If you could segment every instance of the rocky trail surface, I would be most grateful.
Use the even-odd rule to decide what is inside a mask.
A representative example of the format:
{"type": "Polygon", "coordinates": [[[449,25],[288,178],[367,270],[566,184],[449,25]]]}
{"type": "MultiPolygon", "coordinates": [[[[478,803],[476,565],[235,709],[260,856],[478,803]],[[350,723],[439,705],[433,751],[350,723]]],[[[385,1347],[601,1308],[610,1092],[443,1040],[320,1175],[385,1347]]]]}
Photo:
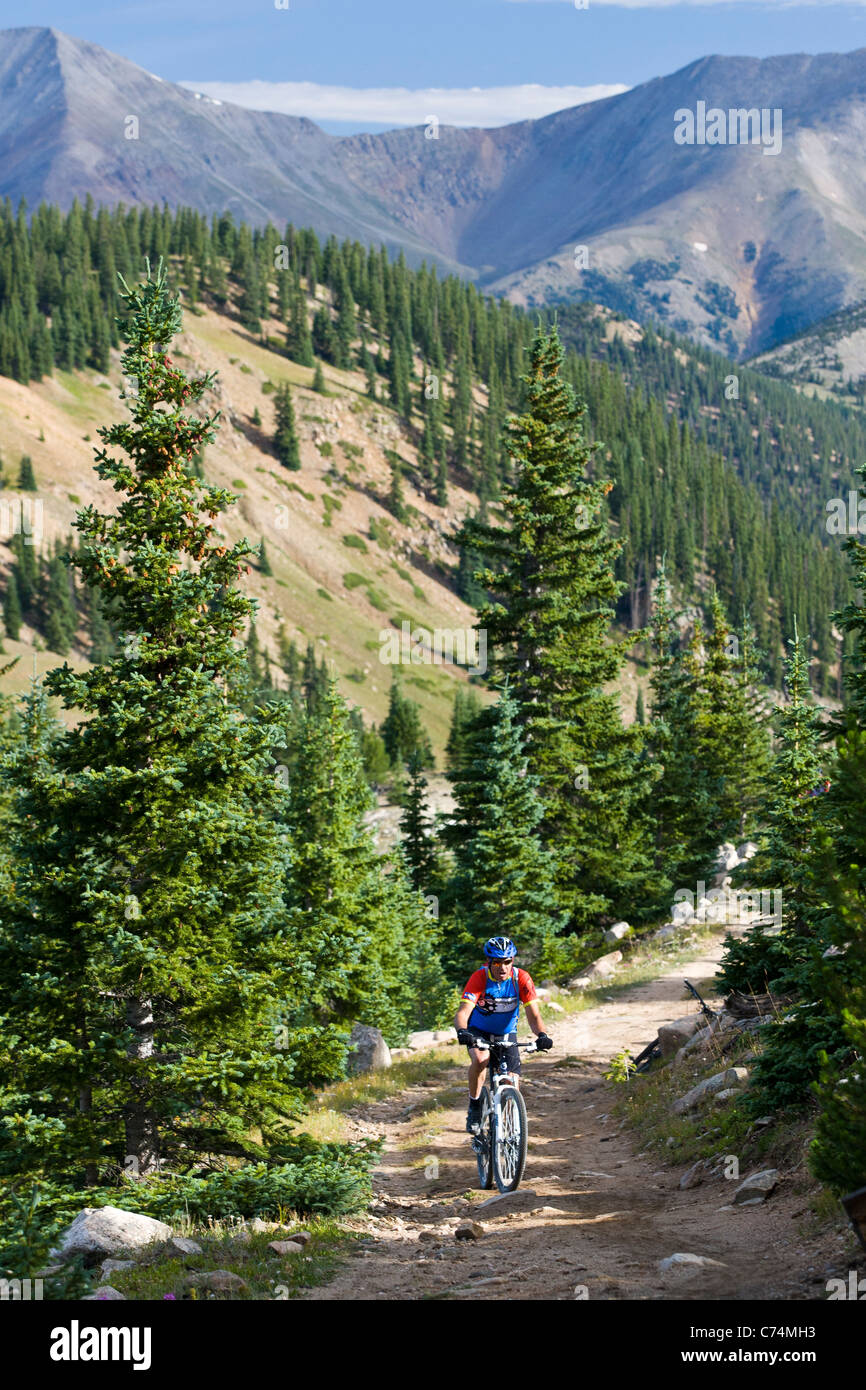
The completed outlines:
{"type": "Polygon", "coordinates": [[[603,1078],[610,1058],[624,1047],[638,1053],[662,1025],[690,1012],[683,999],[683,977],[703,982],[715,974],[722,948],[721,938],[697,957],[574,1016],[548,1013],[545,1020],[556,1045],[554,1052],[530,1056],[524,1063],[523,1086],[529,1114],[529,1155],[520,1191],[485,1204],[465,1123],[465,1072],[462,1049],[451,1073],[352,1111],[356,1135],[384,1134],[384,1157],[374,1173],[375,1198],[356,1251],[330,1284],[308,1291],[311,1300],[382,1300],[463,1299],[479,1288],[520,1300],[614,1299],[779,1300],[821,1298],[829,1269],[827,1238],[806,1240],[797,1229],[805,1204],[795,1182],[785,1179],[767,1205],[730,1207],[733,1184],[720,1179],[681,1191],[684,1166],[664,1166],[656,1156],[641,1152],[632,1131],[611,1114],[623,1091],[603,1078]],[[659,1263],[677,1252],[703,1257],[708,1263],[680,1265],[663,1272],[659,1263]],[[458,1227],[470,1220],[484,1228],[473,1237],[458,1238],[458,1227]]]}

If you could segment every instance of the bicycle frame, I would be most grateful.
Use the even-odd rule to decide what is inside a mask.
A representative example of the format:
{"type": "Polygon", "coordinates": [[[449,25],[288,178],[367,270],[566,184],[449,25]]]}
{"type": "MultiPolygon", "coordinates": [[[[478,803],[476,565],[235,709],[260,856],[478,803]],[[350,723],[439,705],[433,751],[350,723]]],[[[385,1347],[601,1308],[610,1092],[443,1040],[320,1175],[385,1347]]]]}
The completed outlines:
{"type": "MultiPolygon", "coordinates": [[[[478,1050],[489,1052],[487,1065],[490,1102],[490,1128],[491,1156],[499,1141],[502,1126],[500,1089],[506,1085],[513,1086],[515,1082],[514,1074],[509,1071],[505,1053],[507,1047],[515,1044],[505,1044],[489,1043],[485,1040],[476,1039],[475,1045],[478,1050]]],[[[482,1135],[474,1135],[471,1143],[476,1156],[482,1155],[484,1141],[482,1135]]],[[[516,1044],[521,1051],[534,1052],[538,1050],[534,1041],[530,1043],[516,1044]]]]}

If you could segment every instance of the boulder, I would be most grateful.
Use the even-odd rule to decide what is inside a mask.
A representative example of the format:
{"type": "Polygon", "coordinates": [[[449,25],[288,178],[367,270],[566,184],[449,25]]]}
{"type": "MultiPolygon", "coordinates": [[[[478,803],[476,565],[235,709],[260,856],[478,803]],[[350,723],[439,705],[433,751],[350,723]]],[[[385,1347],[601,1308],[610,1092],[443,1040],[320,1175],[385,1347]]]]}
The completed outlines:
{"type": "Polygon", "coordinates": [[[672,1108],[674,1114],[683,1114],[697,1107],[702,1101],[723,1090],[744,1085],[749,1075],[747,1068],[735,1067],[728,1069],[702,1081],[683,1096],[674,1101],[672,1108]]]}
{"type": "Polygon", "coordinates": [[[569,981],[569,988],[585,988],[596,981],[612,976],[623,957],[621,951],[613,951],[599,958],[583,969],[580,975],[569,981]]]}
{"type": "Polygon", "coordinates": [[[172,1237],[171,1227],[148,1216],[122,1210],[112,1206],[98,1208],[85,1207],[62,1234],[57,1248],[52,1254],[70,1257],[80,1254],[85,1257],[85,1262],[96,1263],[98,1257],[105,1257],[132,1250],[140,1250],[156,1242],[165,1242],[172,1237]]]}
{"type": "Polygon", "coordinates": [[[610,943],[614,943],[623,939],[630,935],[632,930],[629,924],[625,920],[614,924],[604,932],[604,940],[610,943]]]}
{"type": "Polygon", "coordinates": [[[678,900],[673,905],[671,911],[672,924],[679,924],[692,921],[694,917],[694,907],[692,903],[686,900],[678,900]]]}
{"type": "Polygon", "coordinates": [[[283,1241],[271,1241],[268,1245],[268,1249],[279,1256],[286,1256],[299,1254],[303,1252],[304,1244],[293,1240],[287,1240],[283,1241]]]}
{"type": "Polygon", "coordinates": [[[187,1256],[198,1255],[203,1254],[203,1249],[196,1241],[186,1237],[173,1236],[169,1242],[169,1249],[170,1253],[176,1253],[187,1256]]]}
{"type": "Polygon", "coordinates": [[[295,1232],[291,1232],[290,1240],[305,1247],[311,1242],[312,1238],[311,1232],[304,1230],[295,1232]]]}
{"type": "Polygon", "coordinates": [[[675,924],[666,924],[654,933],[652,935],[650,939],[654,941],[666,942],[674,938],[677,928],[675,924]]]}
{"type": "Polygon", "coordinates": [[[714,1094],[713,1100],[715,1104],[726,1103],[737,1096],[738,1092],[736,1088],[724,1088],[714,1094]]]}
{"type": "Polygon", "coordinates": [[[94,1293],[83,1297],[81,1301],[126,1301],[125,1295],[109,1285],[101,1285],[94,1293]]]}
{"type": "Polygon", "coordinates": [[[738,866],[740,859],[735,845],[729,842],[725,842],[718,848],[715,864],[716,871],[721,871],[728,872],[738,866]]]}
{"type": "Polygon", "coordinates": [[[435,1033],[431,1030],[420,1030],[409,1034],[407,1042],[408,1048],[414,1051],[432,1047],[435,1043],[435,1033]]]}
{"type": "Polygon", "coordinates": [[[350,1076],[381,1068],[388,1068],[391,1064],[391,1054],[380,1030],[365,1024],[355,1024],[350,1035],[351,1046],[347,1062],[347,1070],[350,1076]]]}
{"type": "Polygon", "coordinates": [[[456,1041],[455,1034],[453,1029],[442,1029],[438,1030],[434,1030],[433,1034],[434,1042],[438,1044],[444,1044],[453,1043],[456,1041]]]}
{"type": "Polygon", "coordinates": [[[701,1015],[693,1014],[660,1026],[658,1030],[658,1038],[663,1057],[668,1058],[675,1055],[678,1050],[693,1036],[698,1029],[701,1015]]]}
{"type": "Polygon", "coordinates": [[[692,1053],[702,1050],[704,1046],[709,1044],[713,1037],[720,1030],[720,1024],[717,1019],[711,1021],[707,1026],[699,1029],[679,1050],[676,1054],[675,1060],[678,1064],[692,1053]]]}
{"type": "Polygon", "coordinates": [[[733,1195],[733,1204],[740,1205],[763,1202],[773,1191],[779,1182],[780,1174],[778,1170],[771,1168],[751,1175],[742,1182],[733,1195]]]}
{"type": "Polygon", "coordinates": [[[419,1243],[438,1243],[442,1238],[441,1233],[433,1229],[424,1229],[419,1232],[418,1239],[419,1243]]]}
{"type": "Polygon", "coordinates": [[[107,1279],[113,1272],[122,1272],[127,1270],[136,1268],[136,1262],[132,1260],[120,1260],[109,1258],[102,1262],[100,1269],[100,1274],[103,1279],[107,1279]]]}
{"type": "Polygon", "coordinates": [[[549,1000],[545,1002],[545,1008],[555,1013],[564,1013],[565,1011],[563,1006],[555,1001],[549,1000]]]}
{"type": "Polygon", "coordinates": [[[737,847],[736,851],[740,862],[748,861],[756,855],[758,851],[758,845],[751,841],[746,841],[737,847]]]}

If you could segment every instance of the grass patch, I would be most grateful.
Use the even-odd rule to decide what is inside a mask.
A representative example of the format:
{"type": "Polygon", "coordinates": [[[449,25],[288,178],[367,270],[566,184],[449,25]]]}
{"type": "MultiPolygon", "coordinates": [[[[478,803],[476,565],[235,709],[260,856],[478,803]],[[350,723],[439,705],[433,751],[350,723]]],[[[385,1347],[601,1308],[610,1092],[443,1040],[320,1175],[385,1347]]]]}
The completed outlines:
{"type": "Polygon", "coordinates": [[[232,481],[232,487],[237,489],[246,490],[248,484],[242,479],[236,479],[232,481]]]}
{"type": "Polygon", "coordinates": [[[355,572],[348,572],[343,575],[343,584],[347,589],[352,590],[369,582],[365,577],[355,572]]]}
{"type": "Polygon", "coordinates": [[[356,549],[363,553],[368,553],[368,548],[363,538],[353,533],[343,536],[342,542],[346,547],[356,549]]]}
{"type": "Polygon", "coordinates": [[[186,1232],[202,1246],[203,1255],[166,1257],[157,1248],[137,1258],[135,1269],[111,1273],[105,1281],[132,1300],[161,1301],[281,1301],[297,1297],[305,1289],[329,1282],[358,1237],[327,1217],[302,1222],[286,1212],[285,1229],[241,1235],[242,1227],[229,1222],[218,1222],[209,1227],[190,1226],[186,1232]],[[243,1279],[248,1289],[229,1292],[216,1292],[186,1285],[190,1275],[218,1269],[227,1270],[243,1279]],[[271,1241],[291,1239],[291,1230],[307,1229],[313,1236],[301,1255],[279,1256],[267,1248],[271,1241]]]}
{"type": "Polygon", "coordinates": [[[328,458],[332,457],[334,452],[332,444],[328,441],[320,441],[316,446],[322,457],[328,458]]]}
{"type": "Polygon", "coordinates": [[[351,460],[357,460],[363,457],[363,450],[360,446],[342,439],[338,442],[345,455],[351,460]]]}
{"type": "Polygon", "coordinates": [[[318,587],[316,593],[322,598],[326,600],[331,602],[333,601],[333,597],[328,591],[321,587],[318,587]]]}
{"type": "Polygon", "coordinates": [[[386,550],[391,549],[394,543],[387,521],[379,519],[375,517],[371,517],[369,525],[369,535],[372,540],[386,550]]]}
{"type": "Polygon", "coordinates": [[[261,386],[262,393],[268,395],[272,393],[276,390],[275,384],[269,380],[265,380],[261,386]]]}
{"type": "Polygon", "coordinates": [[[239,368],[240,372],[247,374],[252,374],[252,370],[246,363],[242,363],[239,368]]]}
{"type": "Polygon", "coordinates": [[[80,497],[76,494],[72,493],[67,494],[68,499],[72,504],[77,505],[81,505],[81,501],[80,497]]]}
{"type": "Polygon", "coordinates": [[[357,684],[363,684],[366,680],[366,675],[363,671],[357,670],[346,673],[345,678],[357,684]]]}
{"type": "Polygon", "coordinates": [[[370,603],[377,611],[386,611],[388,604],[388,598],[372,585],[369,585],[367,592],[367,596],[370,603]]]}
{"type": "MultiPolygon", "coordinates": [[[[366,1073],[337,1082],[320,1093],[311,1115],[324,1111],[344,1114],[358,1106],[382,1100],[420,1082],[440,1079],[444,1081],[453,1067],[462,1061],[458,1048],[444,1046],[423,1051],[412,1057],[397,1059],[391,1067],[366,1073]]],[[[299,1132],[307,1132],[307,1125],[305,1120],[299,1127],[299,1132]]]]}

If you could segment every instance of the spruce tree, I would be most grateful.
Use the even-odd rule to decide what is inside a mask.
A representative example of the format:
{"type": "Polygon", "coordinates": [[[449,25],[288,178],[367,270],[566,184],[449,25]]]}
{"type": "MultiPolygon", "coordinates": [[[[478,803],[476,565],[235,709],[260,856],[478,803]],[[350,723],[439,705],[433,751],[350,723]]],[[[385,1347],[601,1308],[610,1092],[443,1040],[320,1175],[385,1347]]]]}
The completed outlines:
{"type": "Polygon", "coordinates": [[[7,1149],[19,1169],[92,1182],[108,1168],[141,1176],[197,1156],[255,1151],[254,1124],[267,1145],[301,1110],[299,1057],[273,1047],[274,1008],[299,987],[281,927],[281,886],[287,853],[274,816],[284,796],[271,773],[271,746],[283,738],[275,716],[243,717],[230,693],[245,659],[236,639],[254,607],[236,586],[251,553],[245,542],[228,545],[212,524],[233,502],[232,494],[191,480],[182,460],[213,437],[215,418],[189,413],[212,384],[212,376],[189,380],[165,354],[181,326],[180,308],[162,268],[125,296],[123,373],[137,382],[129,422],[102,429],[95,471],[119,493],[119,509],[107,515],[90,506],[77,514],[81,546],[73,561],[86,583],[109,601],[126,638],[115,660],[80,673],[66,665],[45,677],[46,692],[85,716],[56,737],[49,760],[30,765],[16,795],[15,892],[0,905],[0,983],[6,1036],[27,1037],[4,1066],[7,1149]]]}
{"type": "Polygon", "coordinates": [[[497,671],[509,677],[525,733],[527,754],[539,781],[544,809],[544,835],[559,861],[559,892],[577,927],[583,927],[600,912],[616,907],[633,910],[634,898],[646,898],[650,863],[635,808],[647,785],[640,762],[641,730],[624,728],[617,698],[606,689],[615,681],[633,639],[611,640],[616,601],[624,586],[613,574],[618,543],[608,536],[604,508],[611,483],[589,471],[594,451],[585,439],[585,413],[563,375],[563,349],[556,329],[549,334],[538,333],[532,346],[529,372],[524,378],[526,402],[524,413],[508,421],[508,439],[516,480],[503,489],[501,527],[473,519],[465,522],[458,540],[490,566],[477,574],[490,596],[479,608],[478,626],[486,630],[497,671]]]}
{"type": "Polygon", "coordinates": [[[26,455],[21,458],[19,467],[18,488],[24,491],[37,491],[37,484],[31,458],[26,455]]]}
{"type": "Polygon", "coordinates": [[[421,757],[416,749],[409,758],[407,768],[409,776],[404,807],[400,822],[403,854],[412,886],[422,892],[429,887],[435,864],[435,855],[432,837],[432,827],[426,808],[425,792],[428,785],[427,780],[423,775],[421,757]]]}
{"type": "Polygon", "coordinates": [[[539,835],[543,811],[534,776],[528,770],[516,703],[506,690],[481,723],[471,749],[471,782],[462,783],[466,790],[471,784],[472,796],[466,799],[457,787],[457,809],[452,821],[455,850],[455,874],[446,894],[451,916],[446,938],[446,960],[452,970],[465,970],[475,959],[485,939],[493,934],[513,938],[522,954],[536,952],[559,931],[565,920],[557,910],[554,880],[555,863],[539,835]]]}
{"type": "Polygon", "coordinates": [[[6,635],[11,639],[17,641],[19,637],[22,621],[22,612],[15,570],[13,567],[8,576],[3,605],[3,613],[6,635]]]}
{"type": "Polygon", "coordinates": [[[275,420],[274,447],[278,458],[283,467],[295,471],[301,468],[300,450],[294,411],[290,390],[286,383],[281,383],[274,396],[275,420]]]}
{"type": "Polygon", "coordinates": [[[432,767],[434,760],[429,737],[422,728],[417,704],[404,694],[401,680],[395,670],[390,691],[388,712],[381,728],[381,735],[393,767],[401,767],[415,753],[419,754],[421,767],[432,767]]]}

